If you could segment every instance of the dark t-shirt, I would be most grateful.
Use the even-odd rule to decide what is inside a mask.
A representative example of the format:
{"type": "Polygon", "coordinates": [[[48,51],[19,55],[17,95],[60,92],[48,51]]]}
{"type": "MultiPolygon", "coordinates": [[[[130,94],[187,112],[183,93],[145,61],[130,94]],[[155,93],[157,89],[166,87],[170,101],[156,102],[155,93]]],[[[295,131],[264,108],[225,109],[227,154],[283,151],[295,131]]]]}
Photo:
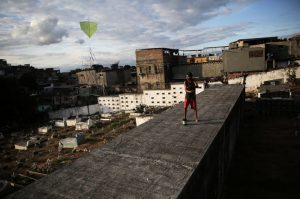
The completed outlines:
{"type": "Polygon", "coordinates": [[[190,99],[196,99],[195,88],[196,90],[196,85],[194,81],[192,79],[190,82],[186,80],[185,79],[184,83],[186,87],[187,91],[188,90],[193,92],[188,93],[190,92],[186,92],[185,99],[189,100],[190,99]]]}

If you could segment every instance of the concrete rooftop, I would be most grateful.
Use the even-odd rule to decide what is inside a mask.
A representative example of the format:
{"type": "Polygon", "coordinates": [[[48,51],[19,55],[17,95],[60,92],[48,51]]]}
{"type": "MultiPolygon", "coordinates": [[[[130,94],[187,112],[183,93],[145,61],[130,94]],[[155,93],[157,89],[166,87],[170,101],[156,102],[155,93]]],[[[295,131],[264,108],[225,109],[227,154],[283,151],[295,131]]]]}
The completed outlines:
{"type": "Polygon", "coordinates": [[[36,182],[13,194],[9,198],[145,198],[177,198],[180,194],[204,156],[209,147],[224,124],[226,119],[244,90],[242,85],[216,85],[197,95],[198,111],[200,122],[194,123],[194,113],[189,108],[188,119],[193,120],[185,127],[181,123],[183,116],[183,104],[181,103],[155,117],[155,118],[128,132],[121,135],[103,147],[94,151],[71,164],[60,169],[36,182]]]}

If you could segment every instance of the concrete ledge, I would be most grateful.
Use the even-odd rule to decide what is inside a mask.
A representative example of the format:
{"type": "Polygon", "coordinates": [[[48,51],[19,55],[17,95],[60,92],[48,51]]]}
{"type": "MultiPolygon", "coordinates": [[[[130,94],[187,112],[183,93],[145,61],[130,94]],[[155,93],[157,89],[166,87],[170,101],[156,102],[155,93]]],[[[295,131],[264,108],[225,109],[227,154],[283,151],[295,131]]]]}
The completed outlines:
{"type": "MultiPolygon", "coordinates": [[[[244,87],[240,85],[217,85],[197,95],[197,99],[200,122],[196,123],[191,120],[187,126],[180,124],[183,117],[183,103],[179,104],[136,128],[120,136],[100,149],[94,151],[90,154],[77,160],[70,165],[60,169],[10,196],[10,198],[144,198],[189,198],[193,197],[210,198],[218,198],[222,187],[234,148],[236,137],[239,131],[240,120],[242,117],[241,110],[244,99],[244,87]]],[[[194,113],[189,110],[188,119],[194,119],[194,113]]]]}

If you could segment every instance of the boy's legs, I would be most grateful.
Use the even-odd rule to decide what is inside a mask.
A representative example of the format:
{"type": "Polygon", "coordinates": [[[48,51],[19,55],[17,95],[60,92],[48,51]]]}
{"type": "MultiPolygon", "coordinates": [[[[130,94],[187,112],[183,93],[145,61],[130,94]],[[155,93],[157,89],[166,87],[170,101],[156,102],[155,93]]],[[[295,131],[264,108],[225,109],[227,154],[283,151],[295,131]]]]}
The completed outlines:
{"type": "Polygon", "coordinates": [[[191,103],[191,108],[194,109],[195,113],[195,121],[198,122],[198,118],[197,109],[196,99],[193,99],[191,103]]]}
{"type": "Polygon", "coordinates": [[[190,104],[189,100],[185,99],[184,102],[184,120],[186,120],[187,109],[189,104],[190,104]]]}

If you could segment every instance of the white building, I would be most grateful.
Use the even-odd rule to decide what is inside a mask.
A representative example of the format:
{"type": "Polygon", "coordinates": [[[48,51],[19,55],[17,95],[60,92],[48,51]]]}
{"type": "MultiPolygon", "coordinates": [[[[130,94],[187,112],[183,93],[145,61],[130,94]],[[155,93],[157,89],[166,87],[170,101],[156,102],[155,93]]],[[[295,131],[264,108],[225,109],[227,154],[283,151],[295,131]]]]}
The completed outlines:
{"type": "Polygon", "coordinates": [[[144,90],[143,95],[143,104],[144,104],[148,106],[169,106],[173,105],[171,91],[169,90],[144,90]]]}
{"type": "MultiPolygon", "coordinates": [[[[159,106],[163,107],[168,106],[172,106],[180,102],[184,101],[185,95],[184,87],[183,83],[171,83],[171,89],[159,90],[144,90],[142,94],[121,94],[118,96],[107,96],[98,98],[98,102],[102,108],[102,112],[113,112],[123,110],[133,110],[139,105],[143,104],[147,106],[159,106]]],[[[205,90],[204,89],[204,85],[202,82],[197,89],[196,87],[196,95],[205,90]]]]}
{"type": "Polygon", "coordinates": [[[121,110],[120,105],[120,101],[119,96],[103,96],[105,97],[100,97],[98,98],[98,102],[100,106],[100,110],[104,113],[109,112],[114,112],[119,111],[121,110]]]}
{"type": "Polygon", "coordinates": [[[132,110],[136,108],[136,106],[143,104],[143,94],[120,94],[119,96],[120,102],[120,106],[121,110],[132,110]]]}

